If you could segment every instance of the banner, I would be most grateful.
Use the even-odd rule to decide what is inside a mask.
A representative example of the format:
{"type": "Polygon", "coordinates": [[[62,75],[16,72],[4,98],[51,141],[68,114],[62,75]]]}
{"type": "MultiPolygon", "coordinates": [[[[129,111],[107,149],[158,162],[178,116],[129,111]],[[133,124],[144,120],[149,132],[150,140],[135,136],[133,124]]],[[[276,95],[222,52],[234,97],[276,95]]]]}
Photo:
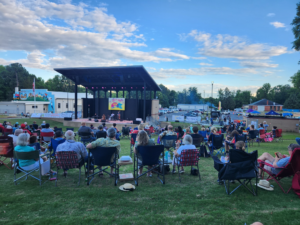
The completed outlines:
{"type": "Polygon", "coordinates": [[[124,111],[125,109],[125,98],[109,98],[109,108],[107,109],[112,110],[119,110],[117,111],[121,110],[124,111]]]}
{"type": "Polygon", "coordinates": [[[198,122],[198,117],[186,117],[186,122],[198,122]]]}
{"type": "Polygon", "coordinates": [[[179,120],[177,121],[183,122],[184,120],[184,116],[179,116],[173,115],[172,117],[172,121],[179,120]]]}
{"type": "MultiPolygon", "coordinates": [[[[71,118],[69,117],[74,117],[73,114],[74,113],[32,113],[31,116],[31,118],[62,118],[66,117],[71,118]]],[[[78,112],[78,118],[81,118],[81,112],[78,112]]]]}

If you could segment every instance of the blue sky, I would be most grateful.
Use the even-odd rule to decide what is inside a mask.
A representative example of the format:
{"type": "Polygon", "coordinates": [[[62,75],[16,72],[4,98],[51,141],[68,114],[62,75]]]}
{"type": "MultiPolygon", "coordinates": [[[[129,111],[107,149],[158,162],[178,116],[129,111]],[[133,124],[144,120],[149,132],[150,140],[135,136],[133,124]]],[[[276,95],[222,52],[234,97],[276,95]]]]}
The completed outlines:
{"type": "Polygon", "coordinates": [[[269,82],[272,86],[289,83],[289,79],[298,69],[299,53],[294,51],[291,43],[294,39],[291,23],[296,14],[296,1],[292,0],[286,1],[247,1],[233,0],[229,1],[217,0],[206,1],[202,0],[154,0],[144,1],[134,0],[126,1],[122,0],[100,1],[78,1],[60,0],[56,1],[42,0],[0,0],[0,31],[0,64],[5,65],[15,62],[20,62],[32,73],[47,80],[57,74],[52,68],[65,67],[143,65],[158,83],[162,83],[171,89],[178,90],[192,86],[196,86],[201,93],[206,93],[207,98],[211,92],[211,82],[214,81],[214,97],[217,97],[217,89],[228,87],[232,90],[249,90],[253,93],[264,83],[269,82]]]}

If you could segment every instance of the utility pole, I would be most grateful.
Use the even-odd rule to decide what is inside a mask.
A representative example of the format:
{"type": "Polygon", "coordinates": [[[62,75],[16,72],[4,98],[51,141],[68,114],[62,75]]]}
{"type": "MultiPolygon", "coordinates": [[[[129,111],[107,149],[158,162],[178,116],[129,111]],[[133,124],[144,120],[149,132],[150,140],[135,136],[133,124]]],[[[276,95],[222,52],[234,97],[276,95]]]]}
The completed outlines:
{"type": "Polygon", "coordinates": [[[212,87],[211,96],[213,99],[213,87],[214,81],[210,82],[212,83],[212,87]]]}

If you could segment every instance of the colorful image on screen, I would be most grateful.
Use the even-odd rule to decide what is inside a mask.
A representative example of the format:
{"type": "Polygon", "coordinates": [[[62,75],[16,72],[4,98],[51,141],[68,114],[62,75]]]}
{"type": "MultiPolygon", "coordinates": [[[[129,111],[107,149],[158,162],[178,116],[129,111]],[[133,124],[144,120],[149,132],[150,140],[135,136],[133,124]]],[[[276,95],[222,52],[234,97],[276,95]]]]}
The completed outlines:
{"type": "Polygon", "coordinates": [[[109,110],[125,110],[125,98],[109,98],[109,110]]]}

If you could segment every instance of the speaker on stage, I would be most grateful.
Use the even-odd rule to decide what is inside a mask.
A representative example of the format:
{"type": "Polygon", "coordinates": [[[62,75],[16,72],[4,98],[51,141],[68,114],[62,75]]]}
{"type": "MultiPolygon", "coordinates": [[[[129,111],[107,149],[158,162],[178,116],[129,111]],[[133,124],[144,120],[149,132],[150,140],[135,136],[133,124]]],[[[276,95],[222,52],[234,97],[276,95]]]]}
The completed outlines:
{"type": "Polygon", "coordinates": [[[89,116],[88,120],[91,121],[91,118],[89,116]]]}
{"type": "Polygon", "coordinates": [[[98,119],[94,119],[94,122],[99,122],[98,119]]]}
{"type": "Polygon", "coordinates": [[[134,120],[133,123],[134,124],[140,124],[142,122],[138,120],[134,120]]]}
{"type": "Polygon", "coordinates": [[[64,120],[67,121],[72,121],[72,117],[64,117],[64,120]]]}

